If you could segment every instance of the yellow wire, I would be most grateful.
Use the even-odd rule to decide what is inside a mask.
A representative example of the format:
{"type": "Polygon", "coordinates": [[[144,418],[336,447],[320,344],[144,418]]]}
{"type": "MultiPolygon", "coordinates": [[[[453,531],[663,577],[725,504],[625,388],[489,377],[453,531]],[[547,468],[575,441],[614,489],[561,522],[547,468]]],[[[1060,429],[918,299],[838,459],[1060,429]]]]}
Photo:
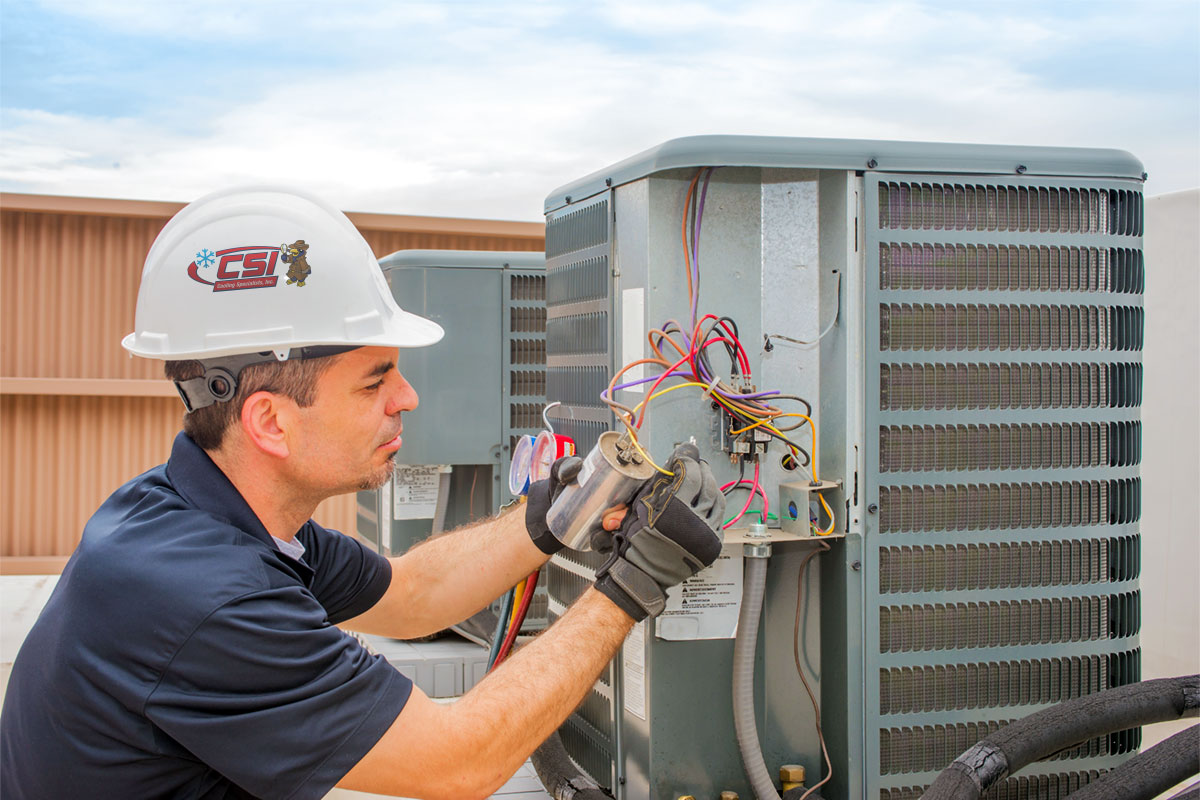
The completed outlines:
{"type": "Polygon", "coordinates": [[[757,422],[736,430],[731,430],[729,435],[736,435],[770,423],[779,418],[786,417],[802,417],[811,424],[811,420],[805,415],[797,413],[782,413],[768,419],[762,419],[757,422]]]}
{"type": "Polygon", "coordinates": [[[631,442],[635,448],[649,464],[655,468],[659,472],[668,476],[674,476],[674,473],[663,468],[653,461],[645,450],[640,445],[631,427],[628,431],[631,442]]]}
{"type": "Polygon", "coordinates": [[[515,622],[519,608],[522,596],[526,586],[527,578],[521,580],[517,585],[514,590],[513,608],[510,614],[509,626],[511,627],[515,622]]]}
{"type": "Polygon", "coordinates": [[[636,412],[644,405],[650,401],[677,389],[693,386],[707,388],[707,384],[692,381],[680,383],[659,391],[637,404],[633,409],[636,412]]]}
{"type": "Polygon", "coordinates": [[[817,492],[818,499],[831,521],[829,527],[823,530],[819,529],[814,525],[813,528],[819,536],[826,536],[833,532],[836,525],[836,521],[832,511],[826,501],[822,492],[817,492]]]}

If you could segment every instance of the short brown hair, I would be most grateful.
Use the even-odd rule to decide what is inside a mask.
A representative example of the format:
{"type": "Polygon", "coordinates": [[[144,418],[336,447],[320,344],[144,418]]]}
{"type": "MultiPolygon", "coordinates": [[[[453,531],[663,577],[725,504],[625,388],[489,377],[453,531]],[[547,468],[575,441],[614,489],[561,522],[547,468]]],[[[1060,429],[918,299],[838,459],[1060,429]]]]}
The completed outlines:
{"type": "MultiPolygon", "coordinates": [[[[288,397],[302,407],[309,407],[315,401],[317,382],[325,370],[332,364],[333,355],[306,359],[300,358],[283,361],[270,361],[248,366],[241,371],[236,392],[230,400],[213,404],[185,414],[183,421],[183,430],[198,446],[207,451],[215,451],[221,447],[226,431],[238,420],[245,400],[256,392],[267,391],[288,397]]],[[[205,365],[197,360],[165,361],[164,371],[168,380],[181,381],[203,376],[205,365]]]]}

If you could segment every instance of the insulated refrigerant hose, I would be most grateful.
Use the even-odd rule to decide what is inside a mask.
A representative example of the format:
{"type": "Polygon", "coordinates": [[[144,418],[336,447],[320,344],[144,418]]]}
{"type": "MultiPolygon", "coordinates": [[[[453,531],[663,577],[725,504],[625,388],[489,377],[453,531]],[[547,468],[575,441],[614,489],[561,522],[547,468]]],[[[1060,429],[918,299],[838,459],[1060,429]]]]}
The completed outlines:
{"type": "Polygon", "coordinates": [[[781,800],[773,783],[764,761],[758,736],[754,707],[754,676],[757,636],[766,584],[767,558],[745,558],[745,574],[742,600],[734,646],[732,691],[735,732],[745,771],[758,800],[781,800]]]}

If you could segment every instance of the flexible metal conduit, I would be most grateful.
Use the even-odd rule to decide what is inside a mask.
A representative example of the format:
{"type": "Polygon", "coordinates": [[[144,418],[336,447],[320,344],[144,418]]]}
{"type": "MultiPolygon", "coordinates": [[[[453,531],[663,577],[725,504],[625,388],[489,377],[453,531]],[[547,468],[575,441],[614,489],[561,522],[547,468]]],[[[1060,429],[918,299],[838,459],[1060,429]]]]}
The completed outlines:
{"type": "Polygon", "coordinates": [[[921,800],[977,800],[992,785],[1027,765],[1078,743],[1113,732],[1141,725],[1200,716],[1200,675],[1141,682],[1084,696],[1044,709],[1007,725],[967,750],[943,771],[924,794],[921,800]]]}
{"type": "Polygon", "coordinates": [[[756,646],[766,581],[767,559],[762,557],[746,557],[744,587],[734,647],[733,664],[733,708],[736,736],[745,771],[758,800],[780,800],[764,761],[758,736],[754,707],[754,677],[756,646]]]}

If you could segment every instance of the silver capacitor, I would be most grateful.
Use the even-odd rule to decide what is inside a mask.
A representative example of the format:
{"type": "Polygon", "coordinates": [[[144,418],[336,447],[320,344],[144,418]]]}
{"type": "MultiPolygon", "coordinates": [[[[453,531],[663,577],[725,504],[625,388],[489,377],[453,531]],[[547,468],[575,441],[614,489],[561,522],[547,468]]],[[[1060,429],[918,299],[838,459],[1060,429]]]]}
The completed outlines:
{"type": "Polygon", "coordinates": [[[655,474],[656,469],[630,446],[622,446],[622,435],[612,430],[601,434],[597,443],[588,454],[575,481],[564,488],[547,513],[547,524],[553,535],[568,548],[584,552],[591,549],[590,537],[592,532],[599,529],[604,512],[630,501],[641,486],[655,474]]]}

